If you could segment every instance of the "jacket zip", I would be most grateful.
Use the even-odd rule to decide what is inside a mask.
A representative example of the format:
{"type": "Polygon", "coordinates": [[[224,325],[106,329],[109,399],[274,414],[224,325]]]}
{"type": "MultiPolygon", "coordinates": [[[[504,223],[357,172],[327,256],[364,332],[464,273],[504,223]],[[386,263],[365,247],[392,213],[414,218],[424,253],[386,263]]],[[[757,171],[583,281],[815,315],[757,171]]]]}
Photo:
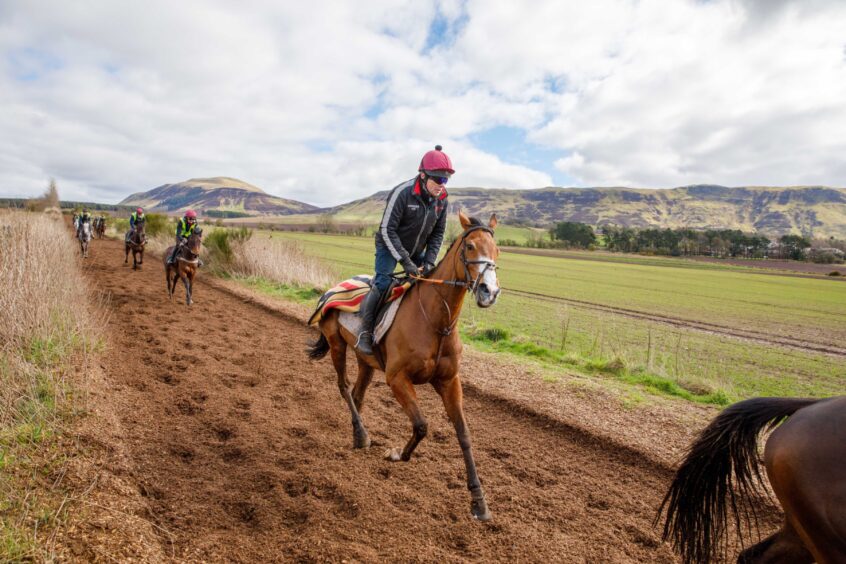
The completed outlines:
{"type": "MultiPolygon", "coordinates": [[[[429,206],[425,204],[425,208],[423,222],[420,230],[417,235],[414,245],[411,252],[416,253],[417,246],[419,243],[420,237],[423,231],[426,227],[427,218],[428,216],[429,206]]],[[[413,257],[412,260],[413,263],[413,257]]]]}

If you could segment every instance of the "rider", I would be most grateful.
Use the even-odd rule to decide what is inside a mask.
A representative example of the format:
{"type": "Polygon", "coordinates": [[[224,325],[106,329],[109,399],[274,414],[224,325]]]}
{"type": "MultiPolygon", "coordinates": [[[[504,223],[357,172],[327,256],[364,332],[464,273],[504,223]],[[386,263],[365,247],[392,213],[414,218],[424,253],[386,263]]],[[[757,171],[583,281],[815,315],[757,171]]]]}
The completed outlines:
{"type": "Polygon", "coordinates": [[[126,235],[126,241],[128,242],[137,224],[146,222],[146,217],[142,207],[138,207],[135,212],[132,213],[129,220],[130,230],[126,235]]]}
{"type": "Polygon", "coordinates": [[[447,214],[447,194],[445,185],[454,171],[451,161],[439,144],[422,157],[417,176],[393,188],[389,195],[379,229],[375,236],[375,274],[369,291],[361,305],[360,312],[362,327],[355,347],[364,355],[373,355],[373,330],[377,308],[383,294],[390,285],[392,274],[398,262],[407,275],[427,274],[434,266],[445,234],[447,214]]]}
{"type": "MultiPolygon", "coordinates": [[[[176,244],[173,251],[169,257],[167,263],[172,264],[179,250],[187,241],[197,226],[197,215],[195,211],[191,209],[187,209],[183,217],[178,221],[176,229],[176,244]]],[[[198,266],[202,266],[202,260],[199,260],[198,266]]]]}
{"type": "Polygon", "coordinates": [[[90,229],[91,216],[86,206],[82,212],[78,219],[77,234],[78,237],[82,229],[83,223],[88,223],[90,229]]]}

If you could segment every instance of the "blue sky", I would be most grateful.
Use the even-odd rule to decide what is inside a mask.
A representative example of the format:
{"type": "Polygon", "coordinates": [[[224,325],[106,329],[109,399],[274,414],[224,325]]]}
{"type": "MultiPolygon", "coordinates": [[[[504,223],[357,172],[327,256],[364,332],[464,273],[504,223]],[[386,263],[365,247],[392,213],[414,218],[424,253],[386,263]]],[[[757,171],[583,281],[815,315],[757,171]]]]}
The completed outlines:
{"type": "Polygon", "coordinates": [[[255,5],[248,11],[222,0],[127,4],[92,0],[83,11],[74,3],[38,0],[3,4],[0,17],[0,196],[30,197],[39,194],[54,177],[64,198],[111,202],[164,183],[221,175],[237,177],[276,195],[325,206],[363,197],[413,176],[422,153],[441,143],[458,170],[450,185],[528,189],[549,186],[622,186],[660,188],[700,183],[728,185],[846,185],[846,138],[835,133],[846,129],[846,3],[833,1],[693,0],[597,0],[587,3],[534,0],[529,3],[465,0],[343,2],[336,0],[255,5]]]}

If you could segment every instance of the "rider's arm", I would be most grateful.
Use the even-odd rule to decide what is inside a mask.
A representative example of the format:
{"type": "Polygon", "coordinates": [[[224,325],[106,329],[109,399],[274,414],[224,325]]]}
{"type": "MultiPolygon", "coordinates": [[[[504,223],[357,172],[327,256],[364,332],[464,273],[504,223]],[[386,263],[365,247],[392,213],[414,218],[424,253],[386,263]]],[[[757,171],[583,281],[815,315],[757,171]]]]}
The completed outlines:
{"type": "Polygon", "coordinates": [[[380,231],[382,238],[391,254],[399,263],[409,258],[409,253],[403,246],[397,232],[400,223],[404,212],[406,208],[409,190],[405,189],[395,189],[390,195],[383,216],[380,226],[380,231]]]}
{"type": "Polygon", "coordinates": [[[448,203],[445,200],[443,208],[427,241],[424,263],[432,265],[436,264],[438,254],[442,245],[446,227],[448,203]]]}

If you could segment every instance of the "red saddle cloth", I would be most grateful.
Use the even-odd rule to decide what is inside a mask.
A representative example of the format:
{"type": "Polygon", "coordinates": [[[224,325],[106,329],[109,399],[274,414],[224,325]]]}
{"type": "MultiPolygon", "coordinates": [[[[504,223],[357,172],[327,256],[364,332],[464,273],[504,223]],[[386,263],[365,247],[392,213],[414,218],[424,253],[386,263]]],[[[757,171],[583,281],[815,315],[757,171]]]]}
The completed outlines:
{"type": "MultiPolygon", "coordinates": [[[[368,275],[357,275],[338,284],[323,294],[320,298],[316,309],[309,319],[308,324],[312,325],[318,323],[330,310],[335,309],[348,312],[357,313],[365,296],[370,290],[370,282],[372,277],[368,275]]],[[[400,285],[393,286],[387,299],[388,302],[394,301],[405,293],[412,285],[409,280],[400,285]]]]}

